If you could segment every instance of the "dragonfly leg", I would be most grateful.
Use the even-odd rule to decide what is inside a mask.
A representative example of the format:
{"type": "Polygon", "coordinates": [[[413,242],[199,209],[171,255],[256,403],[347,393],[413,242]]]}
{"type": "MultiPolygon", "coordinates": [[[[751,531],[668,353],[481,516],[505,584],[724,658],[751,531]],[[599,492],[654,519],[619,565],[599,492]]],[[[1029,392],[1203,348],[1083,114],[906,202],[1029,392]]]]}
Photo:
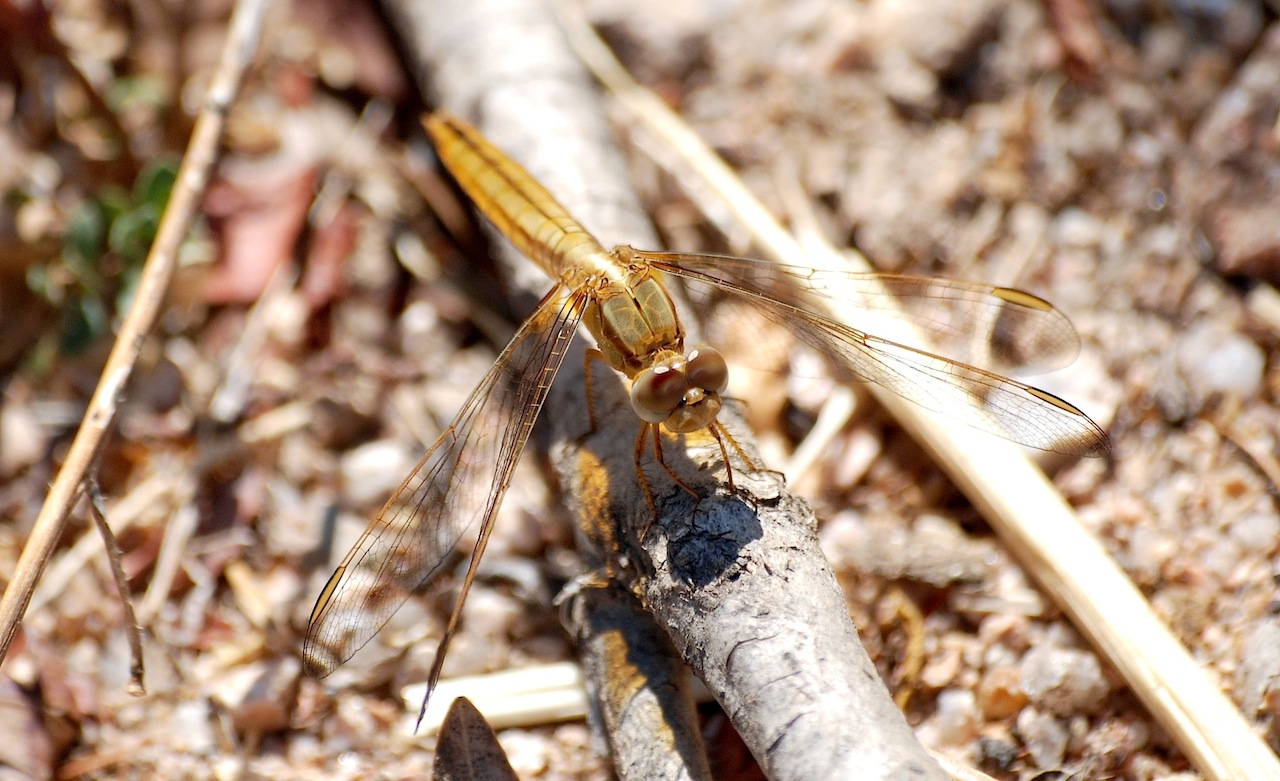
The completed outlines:
{"type": "MultiPolygon", "coordinates": [[[[656,461],[674,482],[697,501],[701,500],[702,496],[675,473],[665,461],[663,455],[660,428],[657,424],[644,423],[641,427],[635,443],[634,454],[636,473],[647,502],[653,511],[653,522],[658,520],[658,511],[651,487],[643,469],[643,458],[646,447],[646,438],[651,432],[656,461]]],[[[647,533],[647,527],[641,534],[647,533]]]]}
{"type": "Polygon", "coordinates": [[[646,424],[646,428],[651,429],[655,456],[657,462],[674,482],[697,501],[701,500],[701,495],[677,475],[667,464],[664,459],[659,425],[646,424]]]}
{"type": "Polygon", "coordinates": [[[708,428],[719,448],[725,469],[728,487],[731,494],[737,493],[733,477],[733,468],[723,439],[727,438],[732,442],[739,456],[742,457],[752,471],[757,471],[753,462],[747,458],[738,444],[718,421],[712,421],[708,428]]]}
{"type": "Polygon", "coordinates": [[[736,489],[733,479],[733,469],[729,455],[725,445],[726,439],[736,454],[747,467],[749,471],[754,473],[765,472],[778,475],[785,479],[785,475],[780,471],[765,468],[754,461],[744,450],[728,430],[718,420],[711,423],[709,429],[720,449],[725,466],[728,486],[731,493],[736,493],[736,489]]]}
{"type": "Polygon", "coordinates": [[[646,433],[652,424],[644,423],[640,428],[634,447],[634,463],[637,477],[647,503],[652,511],[652,521],[641,530],[641,539],[645,537],[651,527],[658,519],[658,510],[647,478],[643,468],[643,457],[647,442],[646,433]]]}

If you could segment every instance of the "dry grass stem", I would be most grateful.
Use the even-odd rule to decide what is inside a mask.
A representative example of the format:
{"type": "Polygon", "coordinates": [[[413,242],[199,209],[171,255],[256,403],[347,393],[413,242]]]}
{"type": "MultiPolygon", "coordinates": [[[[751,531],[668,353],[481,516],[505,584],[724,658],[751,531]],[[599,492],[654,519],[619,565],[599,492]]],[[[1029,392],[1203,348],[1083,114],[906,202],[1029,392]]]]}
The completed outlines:
{"type": "Polygon", "coordinates": [[[102,497],[96,482],[90,478],[86,483],[86,492],[91,516],[106,548],[108,560],[125,619],[125,629],[130,649],[130,675],[129,692],[138,697],[146,693],[144,680],[145,676],[140,629],[132,604],[126,576],[122,564],[122,553],[116,538],[107,522],[102,504],[102,497]]]}

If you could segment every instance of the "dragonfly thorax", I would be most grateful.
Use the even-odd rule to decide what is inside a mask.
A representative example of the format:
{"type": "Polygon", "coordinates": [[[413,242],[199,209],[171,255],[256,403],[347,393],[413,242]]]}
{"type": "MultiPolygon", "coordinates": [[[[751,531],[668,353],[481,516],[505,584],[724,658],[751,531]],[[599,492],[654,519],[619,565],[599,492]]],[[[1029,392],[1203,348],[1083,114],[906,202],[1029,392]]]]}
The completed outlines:
{"type": "Polygon", "coordinates": [[[675,312],[673,303],[658,279],[647,272],[628,274],[620,281],[607,279],[600,288],[591,292],[583,320],[584,324],[596,339],[599,350],[610,365],[630,378],[655,364],[655,357],[668,352],[682,352],[684,333],[675,312]]]}
{"type": "Polygon", "coordinates": [[[707,427],[715,420],[722,406],[720,395],[726,389],[728,381],[727,365],[718,351],[706,345],[697,345],[684,355],[674,351],[664,351],[658,355],[652,365],[635,375],[631,390],[631,400],[633,408],[639,417],[647,423],[663,425],[674,433],[687,433],[707,427]]]}

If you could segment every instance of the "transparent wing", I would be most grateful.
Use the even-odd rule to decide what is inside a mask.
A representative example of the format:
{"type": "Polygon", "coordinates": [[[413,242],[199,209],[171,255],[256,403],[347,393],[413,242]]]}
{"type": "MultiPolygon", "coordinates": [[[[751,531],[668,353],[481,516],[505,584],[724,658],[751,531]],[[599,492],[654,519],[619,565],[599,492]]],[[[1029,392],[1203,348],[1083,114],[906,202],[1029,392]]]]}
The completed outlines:
{"type": "Polygon", "coordinates": [[[946,278],[815,269],[736,257],[695,254],[637,252],[655,263],[665,262],[725,282],[725,290],[738,286],[805,310],[814,296],[839,301],[857,300],[859,309],[893,310],[928,338],[928,345],[958,359],[1001,372],[1042,373],[1070,365],[1079,354],[1080,340],[1068,318],[1045,300],[1020,290],[946,278]]]}
{"type": "Polygon", "coordinates": [[[463,408],[371,523],[327,583],[312,612],[302,651],[309,675],[326,676],[368,642],[413,592],[423,587],[440,572],[463,534],[479,520],[482,529],[454,613],[460,610],[512,472],[582,316],[585,303],[581,295],[552,291],[529,317],[464,404],[463,408]]]}
{"type": "MultiPolygon", "coordinates": [[[[765,262],[687,254],[635,252],[636,256],[659,270],[737,294],[752,302],[762,313],[792,331],[798,338],[854,372],[858,377],[877,384],[921,406],[946,415],[974,427],[1031,447],[1080,456],[1102,455],[1110,450],[1107,435],[1079,409],[1054,395],[998,374],[860,331],[778,299],[766,292],[761,282],[782,279],[833,279],[841,272],[816,272],[785,266],[780,276],[766,273],[765,262]],[[713,273],[723,265],[749,281],[730,280],[730,272],[713,273]]],[[[995,308],[980,295],[982,291],[1001,290],[995,298],[1030,312],[1042,311],[1035,297],[1023,293],[941,280],[931,295],[957,301],[962,310],[970,299],[978,310],[995,308]]],[[[889,276],[890,282],[922,294],[931,290],[927,279],[889,276]]],[[[857,284],[870,284],[871,277],[854,274],[857,284]]],[[[1074,331],[1058,312],[1074,341],[1074,331]]]]}

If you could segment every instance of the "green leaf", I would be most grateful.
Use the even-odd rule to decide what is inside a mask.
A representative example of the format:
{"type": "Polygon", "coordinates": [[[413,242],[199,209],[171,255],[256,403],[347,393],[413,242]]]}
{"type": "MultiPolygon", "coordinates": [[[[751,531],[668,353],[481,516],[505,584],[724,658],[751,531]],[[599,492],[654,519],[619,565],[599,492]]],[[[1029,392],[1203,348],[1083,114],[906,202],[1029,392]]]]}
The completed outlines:
{"type": "Polygon", "coordinates": [[[71,301],[65,310],[61,338],[61,350],[67,354],[75,354],[85,351],[107,330],[108,317],[101,299],[90,297],[85,297],[71,301]]]}
{"type": "Polygon", "coordinates": [[[151,206],[158,214],[162,213],[172,192],[177,175],[177,163],[173,158],[164,157],[154,159],[146,165],[135,183],[133,197],[134,204],[139,205],[151,206]]]}
{"type": "Polygon", "coordinates": [[[63,260],[82,283],[91,288],[97,288],[99,281],[97,271],[97,264],[104,250],[104,239],[107,228],[107,218],[98,201],[89,200],[81,204],[72,215],[63,242],[63,260]]]}
{"type": "Polygon", "coordinates": [[[118,112],[123,112],[138,106],[150,106],[163,109],[167,104],[169,97],[160,78],[149,76],[122,76],[114,79],[108,88],[106,96],[110,106],[118,112]]]}
{"type": "Polygon", "coordinates": [[[123,214],[112,223],[108,235],[107,245],[110,250],[120,256],[127,266],[142,263],[156,234],[159,212],[153,205],[141,205],[123,214]]]}
{"type": "Polygon", "coordinates": [[[133,208],[133,203],[130,195],[119,186],[109,185],[103,188],[96,194],[95,199],[100,206],[107,222],[111,223],[133,208]]]}

